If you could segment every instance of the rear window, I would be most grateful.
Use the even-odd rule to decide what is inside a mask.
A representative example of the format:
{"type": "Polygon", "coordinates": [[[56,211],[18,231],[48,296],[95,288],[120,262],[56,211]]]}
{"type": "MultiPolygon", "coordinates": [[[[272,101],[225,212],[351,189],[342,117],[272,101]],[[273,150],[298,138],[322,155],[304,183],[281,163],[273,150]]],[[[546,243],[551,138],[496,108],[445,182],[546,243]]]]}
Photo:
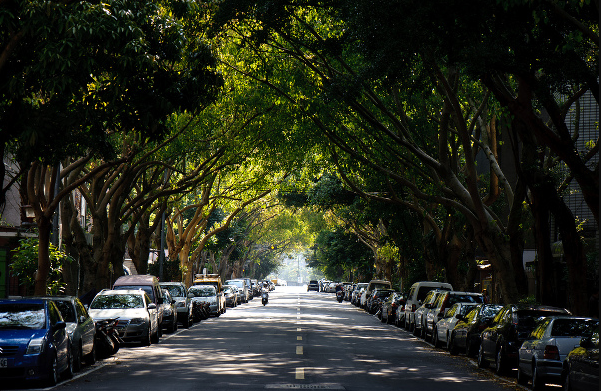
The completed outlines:
{"type": "Polygon", "coordinates": [[[60,300],[56,300],[54,301],[58,308],[65,322],[75,323],[76,321],[76,317],[75,310],[73,306],[70,301],[60,300]]]}
{"type": "Polygon", "coordinates": [[[582,337],[591,336],[594,330],[599,324],[599,320],[581,319],[556,319],[553,323],[551,332],[551,336],[558,337],[582,337]]]}
{"type": "Polygon", "coordinates": [[[189,293],[193,293],[195,297],[206,297],[215,296],[216,294],[216,290],[215,288],[211,286],[197,287],[194,286],[189,289],[189,293]]]}
{"type": "Polygon", "coordinates": [[[379,289],[386,289],[390,288],[390,284],[380,283],[372,283],[371,286],[371,290],[373,291],[379,289]]]}
{"type": "Polygon", "coordinates": [[[513,315],[513,321],[518,324],[519,327],[526,328],[532,328],[536,327],[536,322],[539,318],[544,317],[558,315],[565,315],[565,312],[538,311],[536,310],[522,310],[517,312],[517,320],[515,312],[513,315]]]}
{"type": "Polygon", "coordinates": [[[154,302],[155,298],[154,292],[152,286],[128,285],[123,285],[121,286],[116,286],[115,285],[114,290],[137,290],[141,289],[148,294],[153,302],[154,302]]]}
{"type": "Polygon", "coordinates": [[[243,288],[244,286],[244,282],[239,280],[237,281],[232,280],[228,280],[227,282],[226,280],[226,284],[230,285],[234,285],[240,288],[243,288]]]}
{"type": "Polygon", "coordinates": [[[448,306],[452,306],[456,303],[471,303],[482,304],[483,302],[483,296],[477,295],[479,296],[471,295],[456,295],[450,294],[448,300],[448,306]]]}

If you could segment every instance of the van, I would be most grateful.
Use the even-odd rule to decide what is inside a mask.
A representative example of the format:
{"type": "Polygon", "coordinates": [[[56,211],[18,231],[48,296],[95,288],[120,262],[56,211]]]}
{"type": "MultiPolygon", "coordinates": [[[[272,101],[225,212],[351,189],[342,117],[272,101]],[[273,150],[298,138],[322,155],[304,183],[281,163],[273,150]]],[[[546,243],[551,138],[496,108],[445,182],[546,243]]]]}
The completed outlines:
{"type": "MultiPolygon", "coordinates": [[[[150,296],[152,302],[156,304],[157,308],[158,324],[162,324],[163,320],[164,302],[164,296],[157,277],[150,275],[126,275],[118,278],[113,285],[113,290],[119,290],[142,289],[150,296]]],[[[159,326],[159,337],[162,333],[161,329],[159,326]]]]}
{"type": "Polygon", "coordinates": [[[423,301],[428,294],[429,291],[436,289],[448,291],[454,290],[451,284],[442,282],[426,281],[421,281],[413,284],[408,292],[405,307],[405,328],[410,331],[413,331],[415,324],[414,312],[421,306],[423,301]]]}

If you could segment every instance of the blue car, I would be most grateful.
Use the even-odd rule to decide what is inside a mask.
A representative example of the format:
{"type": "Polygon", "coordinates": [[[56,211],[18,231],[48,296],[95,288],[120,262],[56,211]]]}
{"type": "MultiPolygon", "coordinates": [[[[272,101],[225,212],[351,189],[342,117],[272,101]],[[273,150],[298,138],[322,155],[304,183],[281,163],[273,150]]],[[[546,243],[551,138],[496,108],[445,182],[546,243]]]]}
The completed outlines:
{"type": "Polygon", "coordinates": [[[73,362],[70,347],[70,343],[65,323],[56,305],[52,300],[39,298],[24,298],[20,299],[0,299],[0,377],[3,381],[15,379],[40,381],[47,386],[55,385],[58,381],[60,375],[69,378],[73,373],[73,362]]]}

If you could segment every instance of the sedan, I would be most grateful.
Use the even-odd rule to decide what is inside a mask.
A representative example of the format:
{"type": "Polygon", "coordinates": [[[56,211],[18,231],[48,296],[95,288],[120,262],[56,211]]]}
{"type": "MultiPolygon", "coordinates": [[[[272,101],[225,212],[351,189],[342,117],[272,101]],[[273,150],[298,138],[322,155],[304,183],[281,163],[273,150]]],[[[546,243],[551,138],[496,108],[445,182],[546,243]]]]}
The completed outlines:
{"type": "Polygon", "coordinates": [[[77,297],[69,296],[53,296],[55,297],[47,297],[56,304],[66,324],[66,329],[71,342],[71,351],[73,355],[73,368],[76,372],[80,370],[83,359],[88,364],[93,364],[95,360],[94,340],[96,331],[94,321],[90,316],[86,309],[77,297]]]}
{"type": "MultiPolygon", "coordinates": [[[[459,302],[461,303],[456,303],[446,311],[443,318],[434,325],[433,336],[433,343],[435,347],[441,345],[445,346],[449,351],[452,343],[452,332],[456,324],[476,306],[476,303],[467,303],[459,302]]],[[[454,351],[450,353],[456,353],[454,351]]]]}
{"type": "Polygon", "coordinates": [[[571,391],[597,391],[599,387],[599,330],[597,326],[591,337],[583,338],[578,346],[569,353],[563,365],[562,377],[563,381],[563,389],[571,391]]]}
{"type": "Polygon", "coordinates": [[[161,288],[167,289],[172,297],[175,301],[175,306],[177,313],[178,321],[182,324],[184,328],[188,328],[193,322],[193,304],[190,297],[188,296],[186,286],[181,282],[161,282],[160,284],[161,288]]]}
{"type": "Polygon", "coordinates": [[[493,319],[504,306],[493,304],[480,304],[475,307],[465,316],[460,316],[459,320],[452,331],[450,351],[453,354],[458,353],[460,350],[465,352],[467,356],[475,357],[478,352],[480,344],[481,332],[491,324],[493,319]]]}
{"type": "Polygon", "coordinates": [[[238,287],[233,285],[226,285],[222,287],[225,294],[226,304],[227,307],[233,307],[237,306],[238,300],[238,287]]]}
{"type": "Polygon", "coordinates": [[[66,325],[55,303],[51,300],[39,298],[24,298],[22,299],[4,299],[0,301],[0,377],[5,381],[10,379],[43,381],[47,387],[57,384],[60,374],[66,377],[72,377],[73,371],[73,362],[66,325]]]}
{"type": "Polygon", "coordinates": [[[518,352],[518,384],[526,384],[528,379],[532,379],[532,386],[534,390],[542,389],[546,382],[557,384],[561,383],[561,378],[563,363],[570,351],[580,344],[582,337],[590,336],[594,328],[598,327],[599,321],[595,319],[583,317],[554,316],[544,318],[538,322],[537,326],[524,342],[518,352]]]}

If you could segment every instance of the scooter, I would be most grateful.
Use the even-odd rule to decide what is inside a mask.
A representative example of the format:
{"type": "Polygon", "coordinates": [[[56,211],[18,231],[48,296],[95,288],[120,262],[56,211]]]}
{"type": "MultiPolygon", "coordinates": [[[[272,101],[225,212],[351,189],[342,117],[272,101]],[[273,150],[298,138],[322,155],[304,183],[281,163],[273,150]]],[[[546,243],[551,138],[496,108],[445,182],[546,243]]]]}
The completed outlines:
{"type": "Polygon", "coordinates": [[[268,296],[269,296],[267,291],[264,291],[261,293],[262,303],[265,306],[268,302],[268,296]]]}
{"type": "Polygon", "coordinates": [[[95,325],[96,329],[96,333],[94,342],[96,353],[99,358],[106,358],[118,352],[123,341],[119,336],[117,329],[116,330],[118,319],[116,318],[108,318],[106,319],[98,320],[95,325]]]}
{"type": "Polygon", "coordinates": [[[340,290],[336,292],[336,297],[339,303],[342,303],[344,296],[344,291],[340,290]]]}

